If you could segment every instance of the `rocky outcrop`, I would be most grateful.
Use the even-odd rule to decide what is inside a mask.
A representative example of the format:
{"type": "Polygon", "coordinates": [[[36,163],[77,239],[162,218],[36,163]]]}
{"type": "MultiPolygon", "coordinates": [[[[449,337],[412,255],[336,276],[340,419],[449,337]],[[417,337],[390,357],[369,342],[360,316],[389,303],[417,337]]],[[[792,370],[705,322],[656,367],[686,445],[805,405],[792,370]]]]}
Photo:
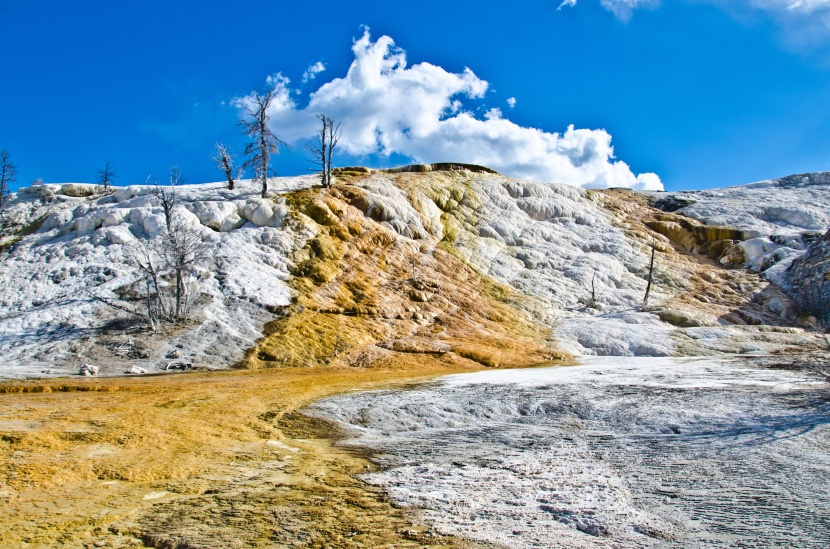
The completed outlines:
{"type": "Polygon", "coordinates": [[[750,268],[782,286],[787,284],[786,270],[794,259],[802,254],[809,244],[824,232],[830,224],[830,171],[794,175],[732,187],[693,191],[650,194],[652,206],[667,212],[673,212],[711,226],[724,226],[740,228],[745,233],[743,238],[735,239],[732,246],[724,247],[720,260],[725,266],[750,268]]]}
{"type": "Polygon", "coordinates": [[[822,325],[830,324],[830,229],[822,238],[812,243],[803,255],[795,259],[787,271],[790,293],[804,312],[816,317],[822,325]]]}
{"type": "Polygon", "coordinates": [[[381,169],[373,169],[361,166],[334,168],[333,175],[355,174],[390,173],[388,174],[403,173],[425,173],[439,171],[466,171],[477,173],[497,174],[498,172],[487,167],[478,165],[461,163],[435,163],[431,164],[416,164],[393,168],[381,169]]]}
{"type": "Polygon", "coordinates": [[[489,366],[543,363],[559,353],[665,356],[719,351],[730,332],[747,349],[757,352],[781,348],[783,339],[774,341],[754,326],[786,326],[792,319],[790,300],[757,274],[735,267],[780,264],[784,253],[797,254],[806,237],[802,226],[785,231],[768,220],[821,226],[823,204],[830,204],[830,187],[821,183],[760,186],[752,191],[727,189],[660,197],[662,211],[650,206],[654,195],[620,190],[592,191],[545,182],[510,179],[482,167],[462,164],[434,164],[390,170],[339,169],[333,188],[320,188],[316,177],[274,178],[273,196],[263,199],[257,186],[244,180],[232,192],[223,184],[187,185],[177,188],[180,205],[173,215],[202,238],[206,255],[185,282],[194,312],[193,322],[166,334],[145,335],[149,354],[137,365],[98,343],[135,327],[107,303],[123,302],[133,309],[145,306],[146,282],[134,263],[135,254],[164,237],[165,217],[150,186],[124,187],[105,193],[93,186],[44,185],[21,190],[4,203],[0,240],[1,307],[9,313],[0,318],[0,349],[7,375],[28,375],[56,365],[100,364],[100,375],[120,374],[136,366],[150,371],[171,370],[160,360],[172,347],[189,349],[185,358],[194,368],[227,366],[242,361],[253,368],[338,363],[363,367],[428,356],[489,366]],[[657,253],[649,310],[642,310],[652,242],[657,253]],[[765,217],[746,224],[722,207],[720,200],[765,217]]]}
{"type": "Polygon", "coordinates": [[[661,215],[657,214],[654,220],[646,221],[646,226],[667,238],[684,252],[702,254],[720,262],[725,256],[729,258],[721,262],[728,266],[740,266],[744,260],[743,254],[736,254],[733,249],[736,243],[756,237],[758,233],[724,226],[714,226],[703,224],[696,220],[669,214],[661,215]]]}

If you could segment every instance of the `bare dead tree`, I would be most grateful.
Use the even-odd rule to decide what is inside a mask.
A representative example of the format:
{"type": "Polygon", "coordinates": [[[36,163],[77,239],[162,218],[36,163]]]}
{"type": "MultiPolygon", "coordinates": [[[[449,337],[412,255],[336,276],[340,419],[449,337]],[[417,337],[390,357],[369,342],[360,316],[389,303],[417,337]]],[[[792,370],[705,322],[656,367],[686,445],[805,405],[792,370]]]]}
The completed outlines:
{"type": "Polygon", "coordinates": [[[596,275],[596,271],[594,271],[592,276],[591,285],[591,307],[596,310],[596,291],[595,287],[596,275]]]}
{"type": "MultiPolygon", "coordinates": [[[[169,180],[169,186],[165,188],[159,185],[158,181],[153,179],[153,186],[151,192],[158,200],[162,208],[165,218],[166,227],[169,229],[173,222],[172,218],[173,210],[177,201],[177,187],[183,183],[184,179],[178,166],[175,166],[170,169],[169,180]]],[[[150,182],[148,178],[148,185],[150,182]]]]}
{"type": "Polygon", "coordinates": [[[306,147],[313,155],[311,162],[320,168],[321,172],[321,183],[324,188],[331,187],[332,182],[331,177],[333,151],[339,141],[341,134],[340,123],[336,123],[329,117],[322,113],[316,116],[321,121],[322,125],[321,130],[317,132],[317,140],[306,145],[306,147]]]}
{"type": "Polygon", "coordinates": [[[649,271],[647,280],[648,280],[643,302],[641,310],[645,310],[647,308],[649,296],[652,284],[654,267],[656,246],[654,238],[652,236],[651,249],[651,255],[649,271]]]}
{"type": "Polygon", "coordinates": [[[117,175],[116,171],[109,161],[107,161],[103,170],[97,171],[98,179],[98,184],[104,186],[104,191],[108,193],[110,186],[117,175]]]}
{"type": "Polygon", "coordinates": [[[253,139],[245,148],[244,153],[248,158],[243,165],[243,169],[254,168],[254,181],[262,181],[262,198],[267,197],[267,185],[269,176],[273,175],[271,160],[271,154],[278,154],[280,144],[287,147],[287,144],[275,136],[268,124],[270,118],[267,111],[274,97],[274,89],[272,88],[262,93],[255,92],[251,98],[252,105],[246,106],[246,113],[244,118],[238,122],[244,133],[253,139]]]}
{"type": "Polygon", "coordinates": [[[11,182],[16,182],[17,168],[15,164],[11,162],[10,158],[11,156],[7,149],[3,149],[0,153],[0,207],[10,192],[9,186],[11,182]]]}
{"type": "Polygon", "coordinates": [[[216,164],[219,169],[223,171],[228,181],[228,189],[233,190],[235,185],[234,176],[235,160],[235,156],[226,145],[218,142],[215,145],[215,153],[212,159],[216,164]]]}
{"type": "Polygon", "coordinates": [[[133,256],[134,261],[146,277],[148,290],[147,305],[151,326],[159,320],[166,320],[180,322],[186,319],[189,311],[189,298],[185,281],[196,263],[204,257],[204,247],[200,232],[194,227],[184,222],[180,216],[175,215],[178,200],[177,187],[184,181],[178,166],[170,169],[169,187],[162,187],[155,180],[152,193],[160,203],[165,219],[165,233],[157,246],[143,245],[133,256]],[[161,281],[164,274],[171,271],[175,282],[172,298],[167,302],[161,281]]]}

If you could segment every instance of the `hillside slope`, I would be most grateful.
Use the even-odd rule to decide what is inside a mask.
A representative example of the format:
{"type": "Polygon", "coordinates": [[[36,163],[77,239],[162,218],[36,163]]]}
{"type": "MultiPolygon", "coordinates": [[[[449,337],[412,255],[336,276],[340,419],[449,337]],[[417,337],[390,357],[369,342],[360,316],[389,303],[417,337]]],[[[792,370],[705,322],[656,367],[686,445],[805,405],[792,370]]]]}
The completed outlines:
{"type": "Polygon", "coordinates": [[[107,195],[89,184],[44,185],[20,190],[4,205],[0,248],[0,377],[20,377],[76,374],[81,364],[96,364],[104,375],[182,367],[276,367],[335,363],[367,367],[428,358],[453,363],[513,366],[546,363],[568,353],[655,356],[733,352],[773,352],[815,341],[796,324],[797,308],[773,281],[787,285],[779,271],[802,252],[815,232],[827,230],[830,184],[820,178],[790,185],[760,184],[690,195],[649,195],[623,190],[588,191],[560,185],[511,179],[491,173],[452,169],[446,171],[374,173],[368,170],[341,171],[334,189],[314,188],[314,177],[279,178],[272,181],[275,197],[261,200],[251,182],[242,182],[234,192],[215,184],[178,187],[178,216],[203,237],[206,257],[186,281],[194,311],[189,322],[150,333],[146,323],[111,304],[141,311],[147,284],[134,259],[144,244],[164,237],[164,214],[148,186],[125,187],[107,195]],[[656,249],[655,277],[648,309],[641,311],[652,241],[656,249]],[[759,197],[781,203],[754,212],[759,197]]]}

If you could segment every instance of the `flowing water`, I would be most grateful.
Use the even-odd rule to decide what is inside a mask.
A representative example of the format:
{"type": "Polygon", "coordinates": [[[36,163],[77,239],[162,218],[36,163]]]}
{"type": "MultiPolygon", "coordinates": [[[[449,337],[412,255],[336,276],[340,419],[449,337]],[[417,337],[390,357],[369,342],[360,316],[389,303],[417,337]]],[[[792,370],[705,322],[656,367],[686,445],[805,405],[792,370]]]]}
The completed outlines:
{"type": "Polygon", "coordinates": [[[513,548],[650,547],[781,547],[830,548],[830,407],[824,387],[803,372],[762,367],[738,358],[674,359],[636,359],[597,357],[575,367],[498,371],[450,376],[412,390],[355,393],[318,401],[305,413],[338,421],[354,435],[347,443],[372,448],[380,470],[362,477],[366,482],[381,487],[395,504],[413,509],[424,523],[441,532],[513,548]]]}

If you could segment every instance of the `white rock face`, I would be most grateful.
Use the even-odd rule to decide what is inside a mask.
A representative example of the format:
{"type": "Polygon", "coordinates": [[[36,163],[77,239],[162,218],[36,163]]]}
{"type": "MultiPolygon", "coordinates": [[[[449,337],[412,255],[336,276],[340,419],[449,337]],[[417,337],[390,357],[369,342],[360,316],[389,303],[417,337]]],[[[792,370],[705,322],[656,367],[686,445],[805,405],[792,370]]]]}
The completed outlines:
{"type": "Polygon", "coordinates": [[[779,285],[786,286],[787,279],[784,273],[794,259],[803,253],[811,239],[816,238],[830,227],[830,172],[818,172],[762,181],[746,185],[702,191],[675,193],[651,193],[655,198],[678,197],[693,203],[675,211],[711,225],[725,225],[755,232],[759,237],[737,244],[745,256],[744,266],[763,273],[767,278],[779,285]]]}
{"type": "Polygon", "coordinates": [[[115,202],[122,203],[133,197],[150,195],[152,188],[146,185],[132,185],[134,186],[122,187],[117,188],[114,195],[115,202]]]}
{"type": "Polygon", "coordinates": [[[151,239],[162,234],[165,229],[165,219],[163,213],[153,213],[142,217],[141,226],[147,236],[151,239]]]}
{"type": "MultiPolygon", "coordinates": [[[[151,242],[165,233],[164,217],[148,186],[117,187],[111,196],[86,194],[97,185],[41,185],[20,190],[4,204],[3,215],[27,223],[45,217],[37,232],[20,240],[10,251],[3,251],[0,263],[0,363],[0,377],[22,377],[39,374],[45,368],[57,375],[77,374],[77,356],[71,350],[74,341],[124,315],[93,299],[92,295],[114,300],[123,291],[144,293],[143,280],[131,259],[141,242],[151,242]]],[[[207,260],[197,268],[188,284],[199,301],[197,325],[177,331],[169,344],[197,350],[191,362],[219,367],[234,364],[262,333],[262,325],[274,316],[265,309],[289,304],[291,294],[285,282],[289,277],[289,253],[303,244],[305,236],[281,228],[287,209],[272,199],[261,201],[258,186],[244,181],[230,195],[223,184],[194,185],[177,188],[181,206],[175,216],[202,232],[207,260]],[[239,208],[249,202],[261,207],[256,219],[267,226],[260,228],[240,217],[239,208]]],[[[281,179],[282,190],[312,186],[314,177],[281,179]]],[[[98,362],[101,375],[122,374],[125,369],[98,362]]]]}
{"type": "Polygon", "coordinates": [[[274,203],[272,199],[252,198],[247,200],[242,208],[241,217],[259,227],[281,227],[285,218],[288,213],[288,209],[283,205],[274,203]]]}
{"type": "MultiPolygon", "coordinates": [[[[825,172],[763,181],[741,186],[681,193],[685,197],[696,201],[690,205],[676,211],[712,225],[725,225],[756,231],[762,235],[782,234],[797,235],[806,231],[824,231],[830,224],[830,172],[825,172]]],[[[662,192],[653,196],[665,196],[662,192]]]]}
{"type": "Polygon", "coordinates": [[[127,244],[136,240],[135,238],[128,228],[124,226],[107,227],[104,231],[105,236],[108,241],[113,244],[121,244],[119,245],[127,244]]]}
{"type": "Polygon", "coordinates": [[[215,200],[213,201],[196,201],[185,206],[199,219],[202,224],[216,231],[227,232],[241,227],[246,221],[239,215],[237,203],[215,200]]]}
{"type": "MultiPolygon", "coordinates": [[[[677,329],[652,314],[639,311],[645,290],[649,251],[627,237],[589,191],[550,183],[516,180],[491,174],[435,173],[422,176],[373,175],[344,190],[348,203],[425,253],[440,245],[481,273],[527,297],[509,305],[521,308],[549,331],[555,344],[579,355],[666,356],[682,351],[671,335],[677,329]],[[593,285],[597,306],[589,306],[593,285]]],[[[39,228],[13,244],[0,260],[0,356],[4,357],[0,376],[24,376],[48,370],[75,374],[66,367],[83,359],[70,352],[71,343],[120,316],[93,296],[112,300],[121,295],[142,296],[147,289],[132,257],[166,232],[164,216],[149,186],[118,187],[112,195],[84,195],[86,188],[45,185],[21,190],[3,205],[4,217],[24,227],[42,219],[39,228]]],[[[243,181],[234,192],[219,183],[178,187],[181,207],[174,213],[178,220],[198,231],[204,242],[206,259],[185,283],[198,307],[199,323],[178,331],[167,344],[195,350],[190,362],[221,367],[235,362],[261,336],[264,323],[273,318],[273,309],[290,304],[289,285],[292,253],[316,235],[316,225],[300,213],[287,224],[289,210],[281,196],[261,199],[258,186],[243,181]]],[[[749,267],[764,271],[775,281],[804,244],[803,231],[826,222],[821,209],[830,208],[830,182],[781,185],[766,183],[694,194],[697,201],[682,211],[711,223],[723,223],[758,232],[759,236],[735,246],[749,267]]],[[[763,350],[752,334],[737,336],[726,327],[689,328],[686,335],[714,352],[763,350]]],[[[274,179],[272,186],[284,190],[312,187],[318,180],[311,176],[274,179]]],[[[652,290],[651,299],[657,304],[674,290],[666,281],[652,290]]],[[[321,224],[332,212],[320,201],[321,224]]]]}

